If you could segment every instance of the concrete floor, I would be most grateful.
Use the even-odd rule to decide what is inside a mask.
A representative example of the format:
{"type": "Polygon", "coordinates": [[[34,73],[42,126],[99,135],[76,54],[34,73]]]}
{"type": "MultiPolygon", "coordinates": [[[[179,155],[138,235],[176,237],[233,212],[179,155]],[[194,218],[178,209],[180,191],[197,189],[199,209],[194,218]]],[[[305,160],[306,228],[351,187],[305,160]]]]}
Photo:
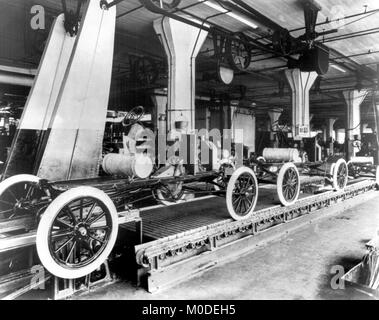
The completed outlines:
{"type": "Polygon", "coordinates": [[[331,218],[321,220],[291,234],[287,237],[255,250],[249,254],[234,261],[216,267],[198,276],[167,290],[153,294],[147,293],[144,289],[136,288],[129,282],[119,282],[75,298],[76,299],[169,299],[189,300],[196,299],[224,299],[229,300],[240,299],[359,299],[363,296],[352,290],[331,289],[331,280],[334,275],[331,271],[332,266],[342,266],[346,272],[359,263],[365,252],[365,243],[372,239],[379,227],[379,194],[372,199],[363,203],[357,202],[357,206],[331,218]]]}

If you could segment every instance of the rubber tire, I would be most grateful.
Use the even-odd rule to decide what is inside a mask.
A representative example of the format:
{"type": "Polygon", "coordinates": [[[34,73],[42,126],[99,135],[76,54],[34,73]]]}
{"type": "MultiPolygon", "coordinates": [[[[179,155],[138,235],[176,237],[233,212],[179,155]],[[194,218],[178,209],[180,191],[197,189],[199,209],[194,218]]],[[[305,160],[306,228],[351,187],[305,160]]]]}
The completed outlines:
{"type": "Polygon", "coordinates": [[[230,179],[227,187],[226,196],[226,202],[228,211],[231,217],[235,220],[239,221],[241,220],[245,220],[249,218],[254,214],[254,210],[258,199],[258,182],[255,174],[253,170],[249,168],[245,167],[239,167],[233,174],[230,179]],[[253,178],[255,184],[256,190],[256,194],[253,206],[249,213],[244,216],[241,216],[237,214],[234,210],[232,202],[233,191],[234,189],[234,185],[240,175],[244,174],[246,173],[250,174],[253,178]]]}
{"type": "Polygon", "coordinates": [[[335,165],[337,163],[332,163],[330,167],[330,175],[333,179],[333,176],[335,165]]]}
{"type": "Polygon", "coordinates": [[[8,178],[1,182],[0,185],[0,195],[7,189],[13,185],[22,182],[29,182],[38,184],[41,179],[36,176],[27,174],[19,174],[21,175],[16,175],[8,178]]]}
{"type": "Polygon", "coordinates": [[[114,204],[107,194],[100,190],[92,187],[77,187],[67,191],[58,196],[48,207],[41,218],[37,231],[36,240],[37,252],[42,265],[53,275],[63,279],[76,279],[88,275],[100,267],[108,257],[112,250],[116,241],[118,232],[118,217],[117,210],[114,204]],[[82,198],[83,197],[92,197],[104,203],[111,213],[112,225],[112,231],[107,246],[96,260],[89,264],[81,268],[66,268],[58,264],[53,258],[50,253],[48,241],[49,232],[52,224],[57,215],[65,205],[74,200],[82,198]]]}
{"type": "Polygon", "coordinates": [[[298,170],[296,166],[292,163],[285,163],[281,168],[278,174],[277,181],[277,193],[280,203],[284,206],[289,206],[295,203],[298,199],[300,192],[300,175],[298,170]],[[287,201],[284,196],[283,193],[282,185],[284,176],[286,172],[289,168],[295,169],[296,174],[297,172],[298,184],[295,199],[291,202],[287,201]]]}
{"type": "Polygon", "coordinates": [[[347,164],[345,160],[341,158],[342,159],[337,160],[333,168],[333,172],[332,177],[333,189],[336,191],[342,190],[346,187],[348,180],[348,168],[347,164]],[[346,177],[345,182],[343,187],[341,189],[337,184],[337,175],[338,169],[340,166],[341,165],[345,165],[346,167],[346,177]]]}

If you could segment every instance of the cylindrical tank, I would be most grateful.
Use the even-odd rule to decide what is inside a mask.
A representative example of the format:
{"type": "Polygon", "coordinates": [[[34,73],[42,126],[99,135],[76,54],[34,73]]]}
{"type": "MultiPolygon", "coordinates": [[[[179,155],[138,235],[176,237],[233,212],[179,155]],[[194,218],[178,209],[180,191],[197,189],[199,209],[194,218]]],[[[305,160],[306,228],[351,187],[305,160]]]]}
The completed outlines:
{"type": "Polygon", "coordinates": [[[112,153],[106,155],[103,160],[102,166],[104,171],[109,175],[122,176],[145,178],[149,177],[153,170],[153,163],[150,157],[143,155],[132,155],[112,154],[112,153]]]}
{"type": "Polygon", "coordinates": [[[297,149],[291,148],[265,148],[263,151],[263,156],[267,162],[301,162],[301,157],[299,156],[299,152],[297,149]]]}

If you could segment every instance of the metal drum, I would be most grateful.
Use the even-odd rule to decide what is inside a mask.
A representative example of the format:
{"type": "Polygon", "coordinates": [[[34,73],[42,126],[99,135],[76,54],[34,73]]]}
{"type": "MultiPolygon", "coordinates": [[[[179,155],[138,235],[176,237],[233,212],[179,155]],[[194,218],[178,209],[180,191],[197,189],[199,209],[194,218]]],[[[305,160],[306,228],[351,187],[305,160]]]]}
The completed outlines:
{"type": "Polygon", "coordinates": [[[138,155],[107,154],[104,158],[102,165],[103,169],[107,174],[111,175],[120,176],[137,177],[142,179],[146,178],[150,176],[153,170],[153,163],[150,157],[142,154],[138,155]]]}
{"type": "Polygon", "coordinates": [[[299,152],[297,149],[293,148],[265,148],[263,151],[263,156],[266,161],[271,162],[301,162],[301,157],[299,156],[299,152]]]}

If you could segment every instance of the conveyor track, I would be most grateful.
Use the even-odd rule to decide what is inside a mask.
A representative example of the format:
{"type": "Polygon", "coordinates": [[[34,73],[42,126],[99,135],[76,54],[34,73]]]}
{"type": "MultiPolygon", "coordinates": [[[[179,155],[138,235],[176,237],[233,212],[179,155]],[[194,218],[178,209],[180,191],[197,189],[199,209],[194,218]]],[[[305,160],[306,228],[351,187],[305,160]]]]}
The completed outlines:
{"type": "MultiPolygon", "coordinates": [[[[336,192],[328,192],[299,199],[294,205],[287,207],[279,206],[265,207],[255,213],[253,217],[247,220],[237,221],[230,219],[224,219],[199,227],[167,236],[136,246],[135,251],[136,260],[140,267],[138,274],[139,280],[146,276],[148,281],[148,291],[152,292],[177,283],[215,264],[228,257],[224,249],[235,254],[240,251],[250,250],[256,245],[240,242],[252,238],[259,242],[259,236],[265,232],[271,230],[275,233],[281,233],[277,228],[269,228],[275,226],[285,225],[293,220],[306,221],[306,216],[311,217],[313,212],[323,208],[331,207],[335,204],[364,194],[375,196],[370,192],[377,188],[375,181],[371,180],[365,180],[349,185],[343,190],[336,192]]],[[[0,253],[35,245],[36,235],[35,230],[19,235],[9,235],[3,234],[0,240],[0,253]]],[[[133,211],[124,216],[120,214],[119,219],[120,224],[139,218],[139,211],[133,211]]]]}
{"type": "MultiPolygon", "coordinates": [[[[256,236],[271,227],[286,223],[305,215],[312,216],[311,213],[320,209],[329,207],[335,204],[367,193],[376,189],[376,183],[370,179],[352,184],[338,192],[327,192],[298,200],[294,205],[288,207],[276,206],[257,211],[252,218],[240,221],[225,220],[209,225],[149,242],[135,247],[136,261],[141,267],[139,274],[140,281],[147,276],[148,290],[152,292],[174,284],[216,263],[227,256],[221,249],[228,247],[228,251],[234,255],[239,249],[246,252],[246,245],[241,245],[241,240],[249,236],[256,236]],[[212,258],[206,259],[207,253],[212,258]]],[[[306,220],[304,218],[296,220],[306,220]]]]}

